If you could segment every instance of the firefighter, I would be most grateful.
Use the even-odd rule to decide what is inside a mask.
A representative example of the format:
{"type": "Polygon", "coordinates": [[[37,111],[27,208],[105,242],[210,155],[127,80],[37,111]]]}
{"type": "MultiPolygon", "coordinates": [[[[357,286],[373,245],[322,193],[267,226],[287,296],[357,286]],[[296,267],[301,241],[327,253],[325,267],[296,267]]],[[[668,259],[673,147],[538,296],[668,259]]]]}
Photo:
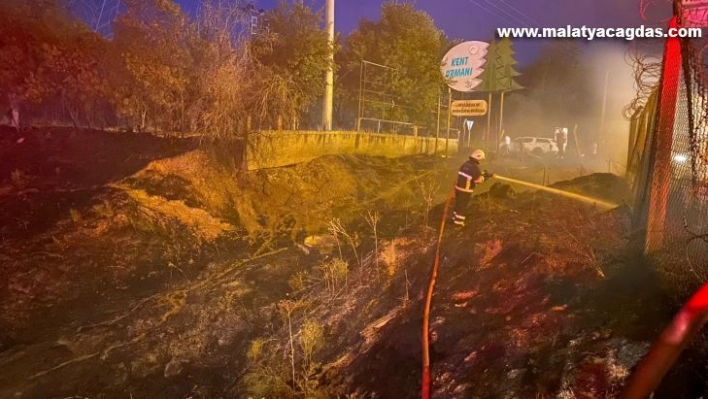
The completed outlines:
{"type": "Polygon", "coordinates": [[[469,160],[464,163],[459,170],[455,186],[456,202],[453,214],[453,223],[458,226],[465,227],[465,212],[475,186],[482,183],[487,179],[493,177],[493,175],[480,169],[480,161],[485,160],[485,152],[479,149],[475,149],[469,156],[469,160]]]}
{"type": "Polygon", "coordinates": [[[560,128],[556,128],[554,133],[556,144],[558,148],[557,158],[558,157],[560,159],[564,159],[565,151],[565,137],[562,129],[560,128]]]}

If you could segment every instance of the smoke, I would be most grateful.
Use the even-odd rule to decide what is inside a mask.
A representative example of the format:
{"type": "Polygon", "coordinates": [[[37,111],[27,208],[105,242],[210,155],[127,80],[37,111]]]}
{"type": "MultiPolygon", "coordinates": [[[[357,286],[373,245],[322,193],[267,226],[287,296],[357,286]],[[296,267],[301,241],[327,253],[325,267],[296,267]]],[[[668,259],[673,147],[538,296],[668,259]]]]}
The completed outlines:
{"type": "Polygon", "coordinates": [[[586,47],[582,60],[587,64],[590,75],[588,78],[592,83],[594,97],[600,101],[599,112],[594,123],[598,133],[597,138],[601,154],[617,162],[625,163],[627,158],[629,134],[629,121],[626,117],[625,111],[635,98],[637,94],[634,75],[635,67],[628,51],[633,51],[628,44],[609,41],[605,42],[594,42],[586,47]]]}
{"type": "MultiPolygon", "coordinates": [[[[629,41],[623,40],[600,40],[570,44],[552,43],[533,64],[523,70],[519,80],[525,89],[509,94],[505,103],[505,132],[512,137],[529,136],[552,137],[555,127],[566,127],[572,132],[577,124],[577,135],[578,147],[581,153],[588,153],[597,142],[599,157],[615,161],[615,170],[622,170],[627,160],[630,122],[627,113],[631,106],[641,105],[642,101],[636,101],[639,90],[635,77],[638,66],[634,61],[636,55],[661,56],[662,40],[629,41]]],[[[642,87],[644,91],[654,85],[649,74],[644,74],[642,87]]]]}

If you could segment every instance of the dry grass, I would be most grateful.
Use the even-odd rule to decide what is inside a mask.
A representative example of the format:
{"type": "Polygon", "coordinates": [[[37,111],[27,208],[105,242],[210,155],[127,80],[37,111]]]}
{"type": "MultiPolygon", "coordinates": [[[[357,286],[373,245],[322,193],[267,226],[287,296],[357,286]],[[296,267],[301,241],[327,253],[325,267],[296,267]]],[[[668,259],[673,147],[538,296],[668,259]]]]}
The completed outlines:
{"type": "Polygon", "coordinates": [[[408,247],[415,243],[410,237],[397,237],[397,238],[390,240],[383,245],[383,249],[381,252],[380,257],[385,267],[386,274],[389,280],[395,277],[402,267],[407,258],[407,256],[410,251],[408,247]]]}
{"type": "Polygon", "coordinates": [[[201,150],[191,152],[177,157],[153,162],[144,170],[134,176],[130,183],[133,188],[142,189],[151,182],[174,175],[186,186],[178,191],[188,192],[211,214],[245,230],[252,239],[260,238],[268,243],[276,235],[289,235],[294,242],[303,233],[307,235],[320,234],[332,226],[332,221],[337,219],[343,227],[361,218],[361,214],[374,208],[379,209],[393,208],[405,201],[411,202],[409,212],[429,206],[436,187],[432,179],[425,187],[423,199],[420,194],[420,178],[440,171],[413,171],[411,165],[392,160],[351,156],[328,156],[289,168],[247,172],[239,172],[212,161],[207,153],[201,150]],[[397,181],[396,187],[381,188],[382,181],[397,181]]]}
{"type": "Polygon", "coordinates": [[[135,203],[137,206],[137,212],[144,217],[149,219],[156,224],[164,223],[165,220],[172,220],[186,227],[194,238],[200,243],[212,243],[220,236],[225,233],[234,230],[233,226],[219,219],[214,217],[205,210],[192,208],[187,206],[182,201],[170,201],[160,197],[148,195],[145,191],[131,189],[123,186],[125,191],[135,203]]]}

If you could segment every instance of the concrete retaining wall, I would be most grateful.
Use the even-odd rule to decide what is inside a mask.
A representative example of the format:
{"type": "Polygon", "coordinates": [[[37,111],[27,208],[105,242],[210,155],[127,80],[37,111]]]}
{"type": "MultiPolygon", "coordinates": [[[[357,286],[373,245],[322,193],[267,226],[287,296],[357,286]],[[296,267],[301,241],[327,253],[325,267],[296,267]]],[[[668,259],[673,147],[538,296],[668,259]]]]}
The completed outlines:
{"type": "MultiPolygon", "coordinates": [[[[418,154],[435,154],[435,138],[398,135],[364,133],[341,131],[332,132],[310,131],[290,131],[274,132],[270,131],[252,135],[248,148],[246,165],[249,170],[290,165],[309,161],[323,155],[346,154],[361,154],[377,156],[384,156],[392,158],[418,154]]],[[[447,144],[447,155],[455,155],[458,150],[458,140],[451,138],[447,144]]],[[[445,154],[446,148],[446,139],[440,138],[438,142],[438,154],[445,154]]]]}

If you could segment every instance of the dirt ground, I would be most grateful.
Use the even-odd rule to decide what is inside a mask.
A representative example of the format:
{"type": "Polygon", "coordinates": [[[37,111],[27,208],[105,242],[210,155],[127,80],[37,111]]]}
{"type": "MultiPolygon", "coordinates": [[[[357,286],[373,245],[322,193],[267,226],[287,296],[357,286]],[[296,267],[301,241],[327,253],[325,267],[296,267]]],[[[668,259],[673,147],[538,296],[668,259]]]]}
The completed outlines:
{"type": "MultiPolygon", "coordinates": [[[[332,398],[412,398],[420,395],[422,303],[434,254],[434,244],[449,185],[462,159],[327,157],[296,167],[236,176],[209,164],[191,141],[167,141],[148,136],[46,129],[33,132],[22,141],[2,131],[0,190],[0,398],[332,398]]],[[[433,390],[435,398],[614,398],[632,368],[677,309],[662,292],[657,276],[631,251],[633,239],[626,206],[605,212],[569,199],[514,187],[519,192],[485,184],[470,205],[468,226],[460,230],[447,224],[431,321],[433,390]]],[[[603,161],[583,163],[554,160],[530,162],[510,159],[488,162],[490,171],[622,203],[627,189],[603,161]]],[[[688,354],[666,380],[654,398],[694,398],[702,395],[704,379],[695,373],[701,364],[688,354]]]]}

